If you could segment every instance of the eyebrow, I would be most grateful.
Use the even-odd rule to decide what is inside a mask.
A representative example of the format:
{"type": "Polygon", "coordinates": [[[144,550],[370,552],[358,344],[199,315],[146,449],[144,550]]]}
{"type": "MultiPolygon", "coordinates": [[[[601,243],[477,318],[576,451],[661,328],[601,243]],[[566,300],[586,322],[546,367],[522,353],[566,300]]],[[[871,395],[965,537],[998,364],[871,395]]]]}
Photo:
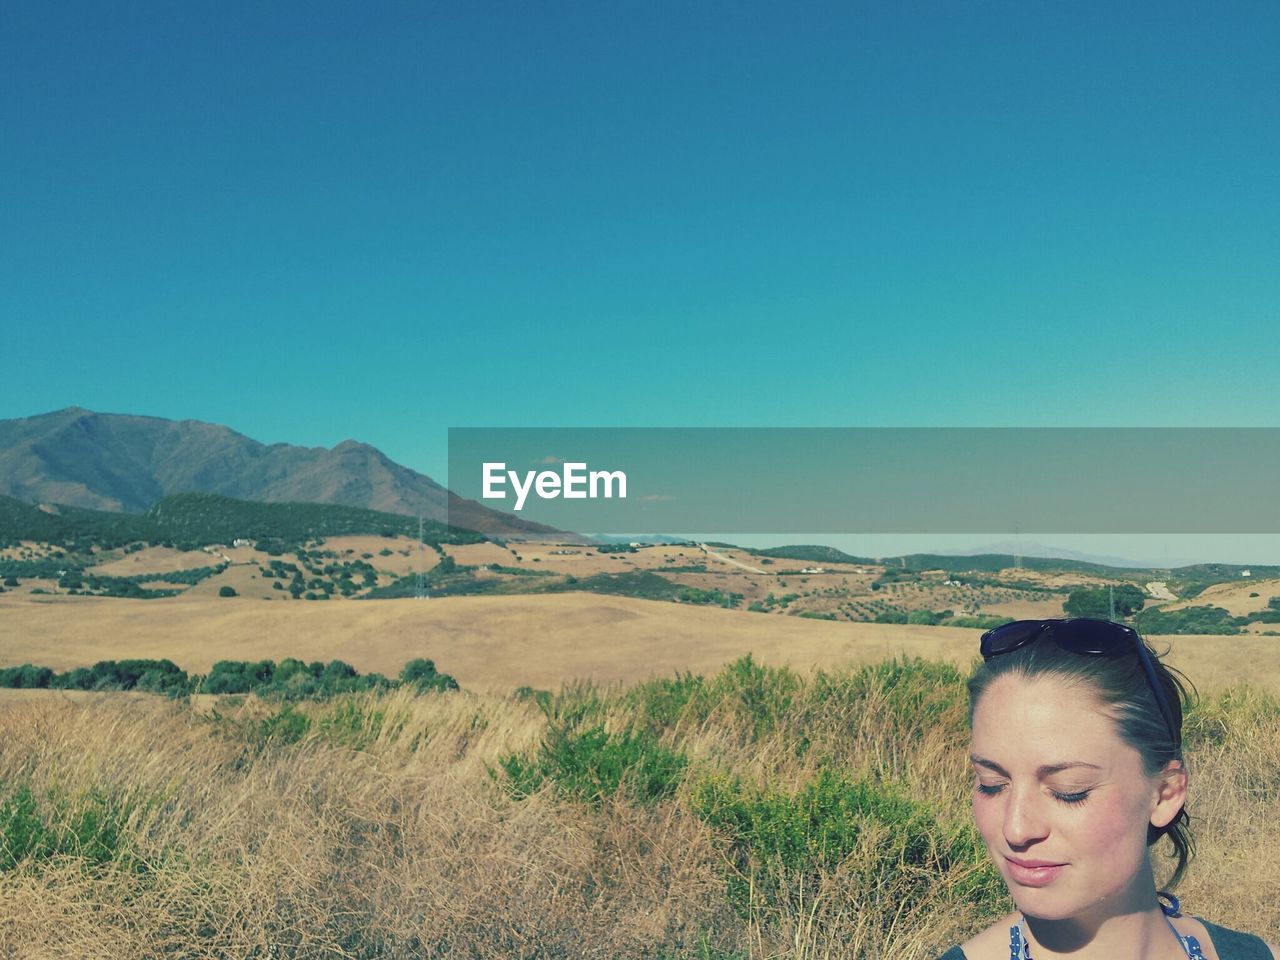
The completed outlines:
{"type": "MultiPolygon", "coordinates": [[[[1100,766],[1082,761],[1068,761],[1062,763],[1042,765],[1036,769],[1038,778],[1043,778],[1072,768],[1087,768],[1097,770],[1102,770],[1100,766]]],[[[1003,776],[1009,777],[1008,772],[995,762],[978,756],[970,756],[973,764],[990,770],[1003,776]]]]}

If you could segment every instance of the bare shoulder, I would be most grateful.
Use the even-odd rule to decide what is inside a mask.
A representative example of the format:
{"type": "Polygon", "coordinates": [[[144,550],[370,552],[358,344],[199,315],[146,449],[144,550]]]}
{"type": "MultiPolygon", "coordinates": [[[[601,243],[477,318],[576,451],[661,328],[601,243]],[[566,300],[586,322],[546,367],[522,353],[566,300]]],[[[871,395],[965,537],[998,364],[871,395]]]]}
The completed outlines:
{"type": "Polygon", "coordinates": [[[1267,947],[1270,951],[1274,960],[1280,960],[1280,946],[1278,946],[1274,943],[1270,942],[1265,942],[1267,947]]]}
{"type": "Polygon", "coordinates": [[[1017,913],[1009,913],[979,932],[961,946],[968,960],[1007,960],[1009,953],[1009,928],[1017,924],[1019,917],[1017,913]]]}

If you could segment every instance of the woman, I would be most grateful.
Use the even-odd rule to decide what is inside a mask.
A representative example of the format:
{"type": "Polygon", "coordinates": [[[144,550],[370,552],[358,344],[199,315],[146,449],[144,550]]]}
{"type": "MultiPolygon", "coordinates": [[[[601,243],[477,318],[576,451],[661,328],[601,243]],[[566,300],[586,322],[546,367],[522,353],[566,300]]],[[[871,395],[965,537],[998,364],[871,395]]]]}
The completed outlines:
{"type": "Polygon", "coordinates": [[[976,777],[973,800],[976,824],[1018,910],[946,953],[941,960],[1186,960],[1280,960],[1280,950],[1258,938],[1179,913],[1175,897],[1157,893],[1149,850],[1162,836],[1170,839],[1177,862],[1170,887],[1182,876],[1192,851],[1184,806],[1187,784],[1181,741],[1183,686],[1131,628],[1110,621],[1080,619],[1016,621],[982,635],[982,662],[969,682],[972,761],[976,777]]]}

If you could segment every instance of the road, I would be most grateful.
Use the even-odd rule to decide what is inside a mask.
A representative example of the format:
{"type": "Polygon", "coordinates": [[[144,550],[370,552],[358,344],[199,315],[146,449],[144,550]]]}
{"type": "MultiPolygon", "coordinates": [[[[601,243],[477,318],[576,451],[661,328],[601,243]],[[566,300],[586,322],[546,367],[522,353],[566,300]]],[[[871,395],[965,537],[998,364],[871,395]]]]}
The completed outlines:
{"type": "Polygon", "coordinates": [[[699,543],[698,546],[703,552],[709,556],[727,564],[732,565],[756,574],[768,575],[768,572],[758,568],[750,566],[739,561],[716,552],[710,549],[706,543],[699,543]]]}

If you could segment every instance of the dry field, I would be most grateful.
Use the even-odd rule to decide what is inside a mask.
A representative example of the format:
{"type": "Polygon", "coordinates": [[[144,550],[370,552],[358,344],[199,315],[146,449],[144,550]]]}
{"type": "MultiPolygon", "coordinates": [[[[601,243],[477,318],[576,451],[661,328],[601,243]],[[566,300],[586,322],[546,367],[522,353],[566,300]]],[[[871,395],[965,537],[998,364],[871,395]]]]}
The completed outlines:
{"type": "Polygon", "coordinates": [[[1211,605],[1225,609],[1235,617],[1266,609],[1269,600],[1280,597],[1280,580],[1272,579],[1259,581],[1245,580],[1211,585],[1194,598],[1168,603],[1162,609],[1173,610],[1196,606],[1211,605]]]}
{"type": "MultiPolygon", "coordinates": [[[[947,612],[960,616],[1040,617],[1061,615],[1065,593],[1022,588],[1028,584],[1058,591],[1085,583],[1096,585],[1097,577],[1010,569],[958,583],[942,571],[919,572],[899,581],[891,565],[826,563],[759,557],[735,548],[661,545],[643,547],[633,552],[602,553],[587,545],[523,541],[505,546],[492,543],[444,546],[443,553],[469,571],[446,588],[446,593],[533,593],[602,574],[654,573],[678,587],[706,591],[710,602],[719,602],[715,592],[743,608],[754,604],[772,614],[808,614],[842,622],[866,622],[916,611],[947,612]]],[[[184,552],[152,547],[133,554],[111,551],[85,573],[126,577],[226,563],[228,568],[194,585],[144,583],[143,590],[177,586],[189,598],[216,598],[228,586],[243,598],[291,602],[287,574],[279,591],[262,571],[274,558],[248,546],[184,552]]],[[[338,583],[338,573],[321,575],[323,567],[360,560],[378,571],[377,587],[385,588],[410,571],[424,572],[435,568],[441,555],[404,537],[355,536],[330,538],[304,565],[291,553],[277,559],[287,564],[308,567],[305,592],[327,592],[339,601],[339,586],[360,597],[371,587],[357,569],[350,581],[338,583]]],[[[26,578],[13,592],[68,596],[55,580],[26,578]]],[[[618,592],[644,595],[640,587],[623,587],[618,592]]]]}
{"type": "Polygon", "coordinates": [[[108,576],[132,576],[216,566],[221,561],[219,556],[202,550],[181,551],[170,547],[150,546],[107,562],[95,564],[93,572],[108,576]]]}
{"type": "MultiPolygon", "coordinates": [[[[687,671],[708,674],[749,652],[765,663],[800,669],[864,664],[899,655],[943,659],[964,667],[976,656],[978,630],[940,627],[839,623],[617,597],[572,593],[560,594],[319,603],[263,603],[186,595],[166,600],[134,601],[103,598],[0,595],[0,665],[34,664],[65,670],[106,659],[168,658],[190,672],[203,672],[219,659],[253,660],[294,656],[307,660],[345,659],[359,670],[394,675],[412,657],[429,657],[467,689],[506,693],[523,685],[552,690],[576,678],[625,683],[687,671]]],[[[1156,639],[1173,650],[1169,661],[1184,670],[1201,689],[1215,690],[1246,680],[1264,689],[1280,690],[1280,645],[1273,636],[1177,636],[1156,639]]]]}

